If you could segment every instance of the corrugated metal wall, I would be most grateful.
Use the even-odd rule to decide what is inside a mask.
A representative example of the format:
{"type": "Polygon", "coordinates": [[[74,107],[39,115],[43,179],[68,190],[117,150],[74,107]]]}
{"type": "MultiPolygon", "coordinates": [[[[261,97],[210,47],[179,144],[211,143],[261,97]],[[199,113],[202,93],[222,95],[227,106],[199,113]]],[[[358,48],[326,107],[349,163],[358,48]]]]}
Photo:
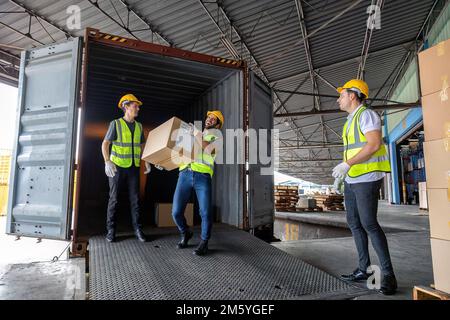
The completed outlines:
{"type": "MultiPolygon", "coordinates": [[[[192,115],[192,120],[204,120],[207,110],[221,110],[224,115],[225,121],[222,131],[225,138],[225,129],[235,129],[242,128],[243,120],[243,93],[242,88],[243,79],[242,72],[236,71],[209,89],[194,103],[194,107],[192,115]]],[[[213,207],[218,221],[238,227],[242,227],[243,201],[243,179],[241,169],[242,165],[234,164],[216,164],[213,179],[213,207]]],[[[225,162],[227,152],[231,152],[231,150],[226,150],[225,145],[222,154],[225,162]]],[[[237,160],[237,153],[239,148],[236,144],[234,147],[235,160],[237,160]]],[[[217,154],[217,159],[221,158],[221,154],[217,154]]],[[[242,150],[240,150],[242,156],[242,150]]]]}
{"type": "MultiPolygon", "coordinates": [[[[419,88],[418,75],[417,56],[411,62],[390,98],[392,100],[403,102],[414,102],[419,100],[419,88]]],[[[450,6],[448,3],[431,28],[427,36],[428,46],[431,47],[442,41],[444,41],[450,38],[450,6]]],[[[389,133],[393,131],[395,127],[405,119],[412,110],[407,110],[402,112],[397,112],[387,116],[387,128],[389,133]]]]}
{"type": "Polygon", "coordinates": [[[448,3],[446,7],[441,12],[440,16],[431,29],[428,35],[429,46],[433,46],[442,41],[446,40],[450,38],[450,4],[448,3]]]}
{"type": "MultiPolygon", "coordinates": [[[[415,57],[410,64],[407,69],[404,75],[397,86],[393,93],[390,99],[391,100],[407,103],[414,102],[419,100],[419,88],[418,77],[417,58],[415,57]]],[[[393,111],[389,111],[387,117],[386,116],[388,132],[392,132],[392,131],[407,115],[411,110],[407,110],[400,112],[393,111]]]]}

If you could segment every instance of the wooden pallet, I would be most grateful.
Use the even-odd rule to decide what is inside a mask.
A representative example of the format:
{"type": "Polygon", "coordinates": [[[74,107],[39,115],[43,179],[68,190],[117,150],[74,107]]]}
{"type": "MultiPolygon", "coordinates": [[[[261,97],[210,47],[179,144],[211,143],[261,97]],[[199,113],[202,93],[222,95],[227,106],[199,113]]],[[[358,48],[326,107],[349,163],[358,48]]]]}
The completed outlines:
{"type": "Polygon", "coordinates": [[[316,206],[318,207],[310,208],[295,208],[295,211],[298,212],[322,212],[323,210],[323,208],[316,206]]]}
{"type": "Polygon", "coordinates": [[[275,208],[275,211],[280,212],[296,212],[296,209],[292,207],[288,207],[290,208],[275,208]]]}
{"type": "Polygon", "coordinates": [[[338,206],[336,207],[328,207],[327,206],[323,207],[324,210],[331,211],[343,211],[346,209],[343,207],[338,206]]]}
{"type": "Polygon", "coordinates": [[[414,286],[413,291],[413,300],[450,300],[450,294],[434,289],[430,287],[422,286],[414,286]]]}

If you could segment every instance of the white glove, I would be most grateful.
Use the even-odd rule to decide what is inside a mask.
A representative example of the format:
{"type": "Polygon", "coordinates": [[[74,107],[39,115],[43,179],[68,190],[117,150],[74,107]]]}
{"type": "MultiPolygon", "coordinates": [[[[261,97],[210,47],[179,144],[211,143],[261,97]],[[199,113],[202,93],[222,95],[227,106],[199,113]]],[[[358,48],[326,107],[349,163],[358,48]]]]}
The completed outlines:
{"type": "Polygon", "coordinates": [[[116,172],[117,172],[117,169],[115,165],[112,161],[109,160],[105,162],[105,172],[108,177],[112,178],[114,177],[116,172]]]}
{"type": "Polygon", "coordinates": [[[344,180],[340,178],[336,178],[334,182],[334,185],[333,186],[337,194],[341,194],[342,193],[341,190],[342,185],[343,181],[344,180]]]}
{"type": "Polygon", "coordinates": [[[197,136],[200,132],[201,134],[201,131],[197,129],[193,123],[189,123],[189,132],[191,136],[197,136]]]}
{"type": "Polygon", "coordinates": [[[349,170],[350,170],[350,166],[345,162],[343,162],[333,168],[332,176],[335,178],[339,178],[343,180],[346,176],[349,170]]]}
{"type": "Polygon", "coordinates": [[[195,127],[193,123],[189,123],[189,134],[192,135],[194,134],[194,131],[195,127]]]}
{"type": "Polygon", "coordinates": [[[144,174],[147,174],[151,172],[151,164],[145,161],[145,163],[144,161],[145,165],[146,171],[145,169],[144,174]]]}
{"type": "Polygon", "coordinates": [[[159,170],[163,170],[164,168],[158,165],[155,165],[155,167],[159,170]]]}

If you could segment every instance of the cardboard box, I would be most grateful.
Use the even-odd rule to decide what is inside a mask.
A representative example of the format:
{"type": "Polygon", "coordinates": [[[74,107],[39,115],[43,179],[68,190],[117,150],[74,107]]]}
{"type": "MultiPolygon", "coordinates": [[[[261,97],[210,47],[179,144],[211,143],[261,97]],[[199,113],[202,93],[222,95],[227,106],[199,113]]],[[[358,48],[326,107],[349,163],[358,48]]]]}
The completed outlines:
{"type": "MultiPolygon", "coordinates": [[[[176,225],[173,220],[172,215],[172,203],[156,203],[156,216],[155,214],[156,221],[156,225],[159,227],[175,227],[176,225]]],[[[186,222],[189,226],[193,226],[193,203],[188,203],[185,210],[185,214],[186,222]]]]}
{"type": "Polygon", "coordinates": [[[450,241],[450,194],[447,189],[429,189],[428,192],[429,208],[430,230],[431,237],[436,238],[442,239],[450,241]]]}
{"type": "Polygon", "coordinates": [[[436,289],[450,294],[450,241],[445,240],[441,239],[431,238],[431,247],[433,268],[434,280],[434,284],[436,289]]]}
{"type": "Polygon", "coordinates": [[[426,50],[419,53],[420,82],[422,95],[423,96],[438,92],[442,92],[444,94],[449,92],[450,74],[450,39],[438,44],[426,50]]]}
{"type": "Polygon", "coordinates": [[[447,99],[443,99],[439,92],[422,97],[422,106],[423,118],[425,137],[425,141],[429,141],[447,138],[450,138],[450,100],[447,96],[447,99]]]}
{"type": "Polygon", "coordinates": [[[426,173],[427,189],[450,189],[450,138],[445,139],[436,140],[432,141],[424,142],[423,147],[424,145],[425,163],[426,173]]]}
{"type": "Polygon", "coordinates": [[[194,157],[194,140],[190,132],[189,125],[175,116],[161,125],[149,132],[144,150],[142,156],[142,160],[161,166],[167,170],[172,170],[178,167],[182,163],[190,163],[194,157]]]}

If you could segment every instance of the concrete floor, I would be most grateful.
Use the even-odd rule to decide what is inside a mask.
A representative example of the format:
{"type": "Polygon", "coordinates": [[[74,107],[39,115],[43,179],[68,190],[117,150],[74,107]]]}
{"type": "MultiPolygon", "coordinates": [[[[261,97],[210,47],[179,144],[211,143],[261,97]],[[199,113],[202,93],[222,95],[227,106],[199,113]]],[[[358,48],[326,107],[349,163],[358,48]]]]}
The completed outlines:
{"type": "MultiPolygon", "coordinates": [[[[433,283],[433,278],[429,237],[429,231],[428,216],[419,210],[417,206],[394,206],[380,201],[379,214],[379,220],[387,235],[391,255],[399,286],[398,294],[389,297],[376,293],[360,297],[357,299],[387,299],[391,300],[402,299],[412,299],[412,289],[414,285],[429,285],[433,283]]],[[[274,246],[291,254],[327,272],[336,276],[353,271],[357,265],[357,253],[352,236],[335,238],[289,241],[273,243],[274,246]]],[[[343,212],[327,213],[293,214],[303,221],[317,221],[324,224],[346,227],[344,211],[343,212]]],[[[379,264],[376,254],[370,244],[372,264],[379,264]]],[[[290,215],[282,214],[277,216],[286,218],[290,215]]]]}
{"type": "Polygon", "coordinates": [[[43,240],[39,242],[34,238],[28,238],[24,237],[17,241],[15,236],[11,236],[4,233],[6,228],[6,217],[0,215],[0,300],[43,300],[72,299],[84,299],[85,287],[85,266],[84,259],[68,259],[66,248],[69,243],[65,241],[43,240]],[[60,256],[57,262],[52,261],[55,256],[60,256]]]}
{"type": "MultiPolygon", "coordinates": [[[[6,217],[0,217],[0,300],[7,299],[84,299],[85,286],[84,259],[73,259],[67,260],[67,255],[63,254],[58,262],[51,262],[52,258],[61,254],[67,246],[68,242],[44,240],[39,243],[36,239],[24,238],[16,241],[14,236],[4,235],[6,217]]],[[[394,266],[399,284],[399,293],[389,298],[377,293],[360,297],[357,299],[411,299],[413,285],[430,285],[433,281],[429,235],[428,216],[423,214],[416,206],[392,206],[380,201],[379,219],[382,226],[386,231],[394,266]]],[[[344,237],[335,238],[276,242],[274,246],[295,256],[335,276],[352,271],[355,267],[357,262],[357,256],[352,237],[344,237]]],[[[331,213],[285,214],[277,214],[278,218],[296,220],[312,224],[318,224],[332,226],[336,228],[347,228],[344,211],[331,213]]],[[[372,264],[378,264],[376,256],[371,248],[372,264]]]]}

